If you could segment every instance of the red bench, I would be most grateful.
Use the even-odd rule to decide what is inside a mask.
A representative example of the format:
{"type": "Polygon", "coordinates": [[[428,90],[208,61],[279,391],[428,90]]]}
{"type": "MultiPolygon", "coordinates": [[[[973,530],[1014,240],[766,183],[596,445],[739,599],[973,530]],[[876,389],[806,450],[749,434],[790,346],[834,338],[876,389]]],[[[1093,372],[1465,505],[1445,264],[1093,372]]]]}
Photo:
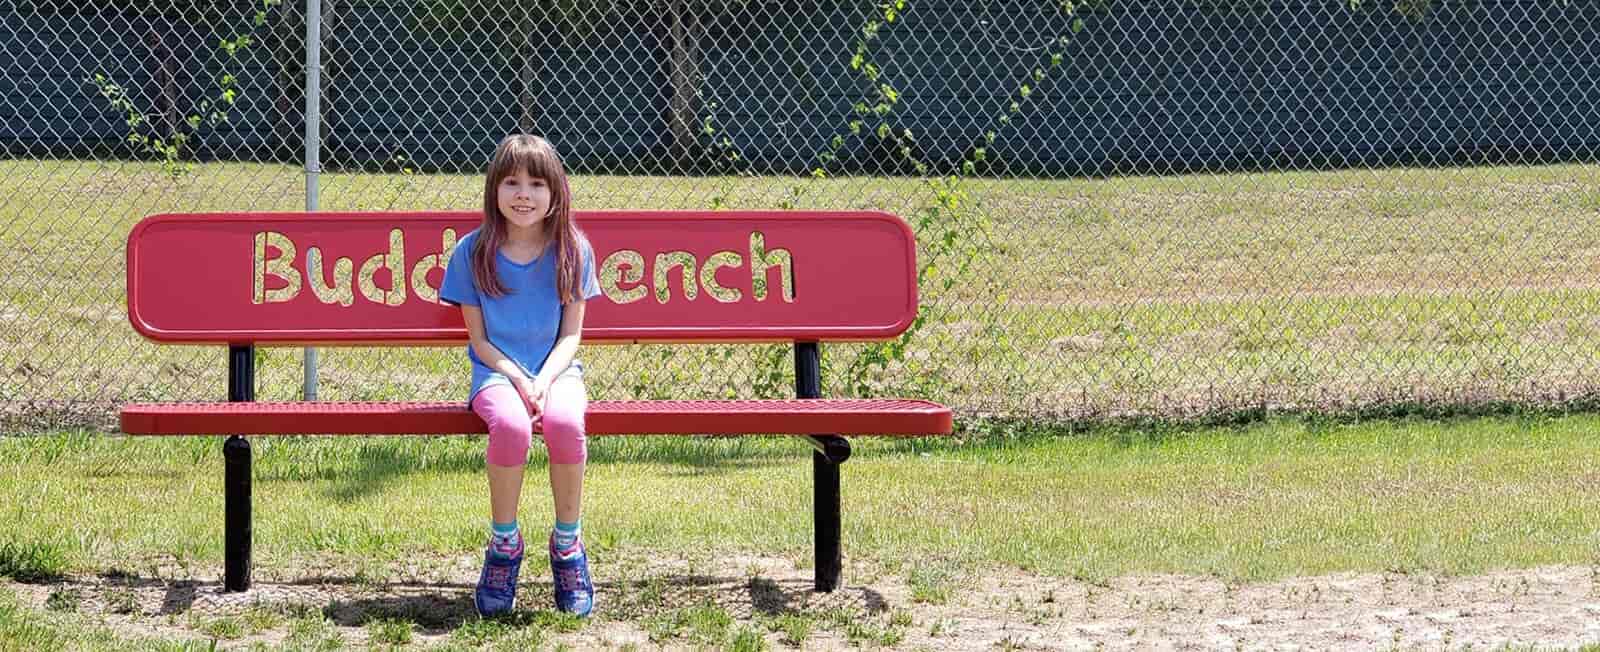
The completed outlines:
{"type": "MultiPolygon", "coordinates": [[[[915,317],[917,306],[915,244],[908,226],[896,216],[877,212],[743,211],[590,211],[576,215],[594,248],[604,294],[589,302],[583,340],[586,345],[649,342],[791,342],[795,345],[796,400],[594,400],[588,405],[587,430],[590,435],[651,434],[790,434],[807,436],[813,446],[817,591],[836,589],[841,571],[839,467],[851,454],[845,435],[948,435],[953,423],[950,409],[928,401],[897,399],[820,399],[820,342],[883,340],[902,334],[915,317]]],[[[121,428],[128,435],[225,434],[225,587],[241,592],[249,587],[251,535],[251,448],[243,435],[485,433],[485,425],[459,402],[254,402],[254,345],[461,345],[467,340],[458,309],[437,302],[437,288],[454,242],[479,224],[476,212],[424,213],[286,213],[170,214],[147,217],[132,230],[127,245],[128,316],[137,332],[162,343],[229,345],[229,402],[128,404],[121,412],[121,428]]]]}

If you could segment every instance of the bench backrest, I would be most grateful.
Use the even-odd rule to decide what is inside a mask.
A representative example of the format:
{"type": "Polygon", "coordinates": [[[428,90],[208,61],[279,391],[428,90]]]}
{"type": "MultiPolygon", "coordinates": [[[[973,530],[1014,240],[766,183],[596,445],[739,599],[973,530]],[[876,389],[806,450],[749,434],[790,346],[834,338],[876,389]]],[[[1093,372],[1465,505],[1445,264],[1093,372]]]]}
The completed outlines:
{"type": "MultiPolygon", "coordinates": [[[[480,224],[479,212],[166,214],[147,217],[130,232],[127,248],[128,315],[135,329],[152,340],[183,343],[332,344],[440,344],[466,341],[459,310],[436,299],[452,244],[480,224]]],[[[589,343],[657,341],[847,341],[889,339],[909,328],[917,309],[915,242],[905,221],[885,212],[854,211],[579,211],[575,219],[594,247],[603,294],[588,302],[584,338],[589,343]]]]}

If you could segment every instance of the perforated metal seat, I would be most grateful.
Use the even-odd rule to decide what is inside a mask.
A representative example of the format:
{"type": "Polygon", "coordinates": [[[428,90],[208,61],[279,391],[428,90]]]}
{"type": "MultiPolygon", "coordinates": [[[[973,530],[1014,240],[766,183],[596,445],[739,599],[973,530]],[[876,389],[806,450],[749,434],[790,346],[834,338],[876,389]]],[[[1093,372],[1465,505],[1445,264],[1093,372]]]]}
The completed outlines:
{"type": "MultiPolygon", "coordinates": [[[[950,432],[953,423],[950,408],[928,401],[893,399],[790,399],[782,400],[642,400],[592,401],[587,408],[586,431],[590,435],[625,434],[834,434],[919,435],[950,432]]],[[[466,434],[487,432],[484,423],[460,402],[193,402],[128,404],[121,413],[122,432],[132,435],[244,434],[251,435],[355,434],[466,434]]]]}

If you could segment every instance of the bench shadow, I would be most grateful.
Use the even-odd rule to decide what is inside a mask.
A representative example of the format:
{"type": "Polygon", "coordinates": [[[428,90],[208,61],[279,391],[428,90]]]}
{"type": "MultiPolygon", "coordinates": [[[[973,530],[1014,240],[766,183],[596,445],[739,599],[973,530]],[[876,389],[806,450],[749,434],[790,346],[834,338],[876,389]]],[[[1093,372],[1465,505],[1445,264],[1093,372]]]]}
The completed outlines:
{"type": "MultiPolygon", "coordinates": [[[[111,604],[114,590],[142,594],[140,612],[161,616],[193,614],[209,617],[235,616],[262,608],[286,614],[318,614],[342,627],[364,627],[377,620],[409,622],[426,635],[446,634],[479,619],[473,601],[473,584],[443,581],[374,582],[351,576],[315,575],[283,581],[256,581],[247,592],[226,593],[219,581],[141,577],[123,573],[107,573],[87,582],[68,580],[102,596],[100,603],[111,604]]],[[[877,614],[890,609],[883,595],[868,587],[848,584],[831,593],[814,593],[809,577],[722,576],[686,573],[668,573],[635,580],[596,582],[600,610],[610,619],[638,620],[677,610],[715,605],[739,620],[795,614],[817,614],[841,609],[856,613],[877,614]]],[[[493,619],[514,626],[542,625],[562,616],[553,612],[551,582],[524,579],[519,586],[519,609],[493,619]]]]}
{"type": "MultiPolygon", "coordinates": [[[[260,482],[283,480],[310,480],[330,483],[322,492],[328,499],[349,503],[379,493],[409,475],[424,469],[433,472],[481,473],[485,465],[483,448],[440,450],[423,453],[407,448],[380,445],[359,445],[348,463],[332,463],[309,472],[298,470],[255,470],[255,481],[260,482]]],[[[589,460],[592,464],[640,462],[668,465],[675,476],[702,476],[708,474],[807,463],[809,446],[798,440],[793,442],[795,450],[803,457],[784,458],[760,447],[731,447],[714,442],[727,437],[686,438],[678,445],[619,452],[608,446],[592,447],[589,460]]],[[[527,466],[528,474],[543,474],[549,464],[541,443],[535,441],[527,466]]]]}
{"type": "MultiPolygon", "coordinates": [[[[114,571],[63,580],[85,596],[87,609],[155,617],[239,617],[264,610],[288,617],[322,617],[337,625],[361,628],[379,620],[410,623],[422,634],[446,634],[480,619],[472,601],[472,583],[425,580],[378,582],[355,575],[310,575],[282,580],[259,580],[243,593],[227,593],[215,578],[140,577],[126,572],[114,571]]],[[[638,574],[624,580],[596,583],[602,618],[639,622],[663,614],[676,619],[683,610],[713,606],[742,621],[791,614],[816,616],[840,610],[854,614],[881,614],[891,608],[884,596],[868,586],[846,584],[828,594],[811,590],[811,578],[788,572],[776,578],[763,575],[709,575],[690,572],[665,572],[661,574],[638,574]]],[[[518,610],[492,619],[513,626],[545,626],[567,617],[554,611],[550,581],[525,576],[518,587],[518,610]]]]}
{"type": "MultiPolygon", "coordinates": [[[[638,620],[679,609],[715,605],[737,619],[823,612],[840,609],[877,614],[890,608],[881,593],[865,587],[847,586],[828,594],[813,592],[810,580],[779,580],[761,577],[726,577],[689,574],[658,576],[652,579],[617,582],[596,582],[600,611],[610,618],[638,620]]],[[[390,584],[378,589],[379,595],[336,600],[324,607],[322,613],[338,625],[357,628],[380,618],[414,623],[423,634],[444,634],[477,619],[470,586],[408,585],[390,584]]],[[[519,609],[493,619],[514,626],[525,626],[561,617],[550,606],[552,587],[548,582],[522,582],[519,591],[519,609]]]]}

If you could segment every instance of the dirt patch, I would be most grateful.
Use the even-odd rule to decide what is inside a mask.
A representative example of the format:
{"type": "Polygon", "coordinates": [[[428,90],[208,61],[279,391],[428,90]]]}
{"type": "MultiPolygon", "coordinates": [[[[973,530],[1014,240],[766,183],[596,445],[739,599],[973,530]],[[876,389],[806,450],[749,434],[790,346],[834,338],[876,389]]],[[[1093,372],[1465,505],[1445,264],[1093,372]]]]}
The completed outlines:
{"type": "MultiPolygon", "coordinates": [[[[1399,573],[1326,575],[1256,583],[1231,582],[1212,577],[1153,575],[1087,581],[1047,577],[1011,570],[976,570],[934,561],[896,570],[853,563],[840,590],[827,595],[811,592],[811,571],[786,558],[739,556],[698,559],[615,553],[618,561],[596,558],[599,607],[595,618],[573,631],[547,630],[539,634],[547,644],[565,643],[576,648],[685,648],[726,643],[736,632],[759,633],[772,649],[831,649],[862,646],[901,649],[1273,648],[1298,645],[1316,649],[1449,648],[1504,645],[1571,646],[1600,642],[1600,567],[1564,566],[1502,571],[1468,578],[1399,573]],[[681,625],[688,609],[727,615],[711,634],[681,625]]],[[[40,610],[67,593],[75,611],[128,637],[208,638],[220,619],[261,620],[250,615],[273,609],[286,616],[220,641],[226,647],[281,643],[295,627],[288,619],[311,617],[350,648],[368,645],[374,620],[412,622],[412,644],[424,646],[455,637],[475,625],[470,590],[476,578],[476,559],[464,557],[402,562],[338,575],[339,560],[318,560],[258,569],[256,585],[246,594],[223,594],[215,576],[188,576],[178,567],[147,566],[148,578],[126,573],[71,577],[51,584],[4,584],[28,606],[40,610]]],[[[519,622],[526,626],[547,608],[551,583],[532,558],[523,573],[519,622]]]]}

